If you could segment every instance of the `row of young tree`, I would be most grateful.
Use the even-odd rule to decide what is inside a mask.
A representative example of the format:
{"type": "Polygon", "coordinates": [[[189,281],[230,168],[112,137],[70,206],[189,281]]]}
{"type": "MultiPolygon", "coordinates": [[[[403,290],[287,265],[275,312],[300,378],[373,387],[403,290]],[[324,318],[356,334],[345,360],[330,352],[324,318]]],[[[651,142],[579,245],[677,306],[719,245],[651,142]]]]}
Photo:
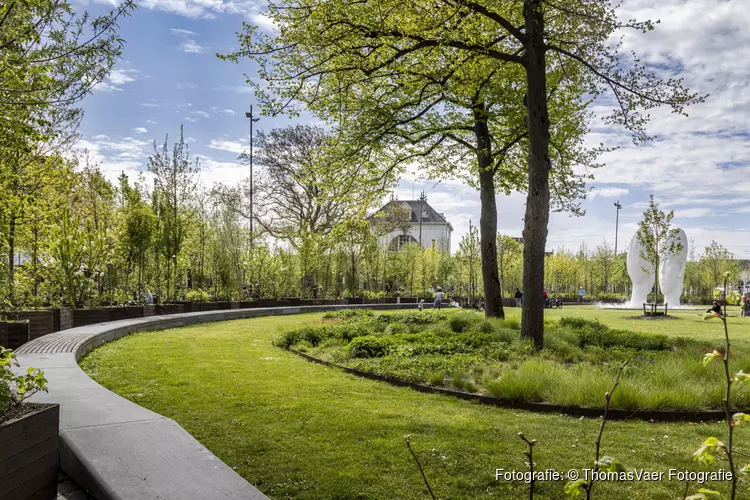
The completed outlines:
{"type": "MultiPolygon", "coordinates": [[[[471,224],[455,255],[411,243],[395,251],[383,242],[383,235],[408,232],[412,215],[398,204],[388,204],[389,210],[365,217],[380,201],[383,191],[357,179],[358,164],[340,164],[326,171],[318,165],[330,163],[329,134],[320,127],[296,126],[258,134],[260,172],[254,187],[256,232],[249,232],[249,184],[202,186],[198,158],[191,159],[182,131],[174,145],[155,145],[145,167],[150,183],[143,174],[132,180],[123,173],[114,186],[88,157],[68,159],[52,155],[29,165],[16,179],[20,185],[33,187],[33,193],[11,211],[3,212],[2,251],[2,298],[9,307],[36,307],[54,304],[91,305],[139,302],[148,289],[165,301],[180,298],[238,299],[249,295],[261,297],[431,296],[438,285],[459,297],[483,297],[483,276],[481,271],[481,241],[477,227],[471,224]]],[[[593,249],[583,245],[576,251],[561,249],[545,257],[545,288],[555,296],[573,297],[582,285],[593,298],[623,297],[631,291],[623,254],[617,255],[605,240],[593,249]]],[[[686,294],[709,298],[726,270],[738,277],[739,265],[732,254],[714,241],[699,256],[692,243],[685,276],[686,294]]],[[[523,288],[523,245],[510,236],[497,235],[498,273],[503,295],[511,296],[515,288],[523,288]]],[[[663,214],[653,200],[642,222],[654,231],[669,236],[671,213],[663,214]],[[660,232],[651,228],[657,219],[662,221],[660,232]]]]}
{"type": "Polygon", "coordinates": [[[61,282],[72,297],[79,294],[74,268],[99,269],[101,265],[99,248],[108,246],[111,222],[100,206],[99,197],[88,193],[88,189],[106,191],[110,188],[90,168],[74,173],[59,155],[77,141],[77,130],[84,113],[75,105],[106,78],[121,55],[124,42],[119,35],[119,21],[135,10],[135,3],[126,0],[106,14],[97,17],[77,13],[67,1],[39,0],[32,2],[0,2],[0,247],[3,256],[0,298],[9,303],[17,302],[16,263],[21,251],[30,260],[32,269],[20,278],[20,286],[38,295],[44,286],[43,274],[49,272],[49,278],[61,282]],[[53,247],[46,243],[53,239],[59,240],[53,247]],[[56,263],[47,271],[46,264],[50,262],[56,263]],[[59,202],[69,196],[69,202],[59,202]]]}

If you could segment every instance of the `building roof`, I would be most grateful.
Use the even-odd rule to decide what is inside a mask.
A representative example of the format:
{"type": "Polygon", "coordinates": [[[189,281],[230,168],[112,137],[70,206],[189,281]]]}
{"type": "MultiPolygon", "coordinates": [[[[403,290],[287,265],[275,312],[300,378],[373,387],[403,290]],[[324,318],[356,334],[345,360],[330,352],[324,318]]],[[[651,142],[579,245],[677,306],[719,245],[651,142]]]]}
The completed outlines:
{"type": "Polygon", "coordinates": [[[418,216],[420,209],[426,213],[422,220],[423,223],[438,223],[447,224],[452,232],[453,231],[453,227],[446,219],[443,214],[436,211],[426,202],[420,202],[420,200],[391,200],[373,214],[370,218],[374,217],[377,214],[387,211],[389,206],[393,204],[400,204],[409,208],[411,212],[411,222],[416,223],[420,222],[418,216]]]}

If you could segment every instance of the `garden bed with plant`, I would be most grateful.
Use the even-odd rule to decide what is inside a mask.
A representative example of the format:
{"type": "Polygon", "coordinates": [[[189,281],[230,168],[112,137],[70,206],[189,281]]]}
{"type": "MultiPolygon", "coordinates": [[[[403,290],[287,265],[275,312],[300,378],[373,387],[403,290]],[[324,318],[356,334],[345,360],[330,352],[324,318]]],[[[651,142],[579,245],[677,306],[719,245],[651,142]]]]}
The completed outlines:
{"type": "MultiPolygon", "coordinates": [[[[614,329],[594,320],[564,317],[558,321],[547,320],[544,349],[537,353],[529,342],[521,340],[518,319],[488,320],[479,314],[407,311],[379,314],[366,310],[354,311],[346,310],[325,314],[326,324],[307,326],[286,331],[274,341],[277,346],[295,349],[320,359],[358,370],[407,381],[491,396],[512,401],[543,402],[557,405],[595,408],[603,406],[602,395],[608,390],[622,363],[628,361],[620,386],[611,401],[611,407],[626,410],[666,410],[697,411],[722,409],[724,393],[722,368],[717,364],[703,365],[705,355],[724,348],[716,342],[614,329]]],[[[733,364],[739,369],[750,371],[750,354],[744,346],[733,349],[733,364]]],[[[738,408],[750,407],[750,391],[742,385],[733,390],[732,399],[738,408]]]]}

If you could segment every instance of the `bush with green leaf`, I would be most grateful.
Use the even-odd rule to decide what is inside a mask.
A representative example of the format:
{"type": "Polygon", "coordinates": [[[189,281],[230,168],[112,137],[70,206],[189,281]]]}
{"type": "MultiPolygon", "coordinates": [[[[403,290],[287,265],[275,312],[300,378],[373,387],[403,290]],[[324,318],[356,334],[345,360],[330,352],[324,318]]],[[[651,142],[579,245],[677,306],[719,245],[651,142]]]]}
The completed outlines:
{"type": "Polygon", "coordinates": [[[192,302],[200,302],[202,303],[209,302],[212,296],[206,291],[199,289],[190,289],[185,294],[185,300],[192,302]]]}
{"type": "Polygon", "coordinates": [[[398,344],[397,340],[393,337],[387,337],[370,335],[353,339],[348,345],[348,349],[351,356],[355,358],[366,358],[381,357],[385,355],[398,344]]]}
{"type": "Polygon", "coordinates": [[[0,422],[2,422],[7,414],[37,392],[43,391],[47,392],[47,382],[42,371],[35,368],[28,368],[24,374],[17,375],[13,372],[13,368],[20,366],[13,351],[4,347],[0,347],[0,422]]]}

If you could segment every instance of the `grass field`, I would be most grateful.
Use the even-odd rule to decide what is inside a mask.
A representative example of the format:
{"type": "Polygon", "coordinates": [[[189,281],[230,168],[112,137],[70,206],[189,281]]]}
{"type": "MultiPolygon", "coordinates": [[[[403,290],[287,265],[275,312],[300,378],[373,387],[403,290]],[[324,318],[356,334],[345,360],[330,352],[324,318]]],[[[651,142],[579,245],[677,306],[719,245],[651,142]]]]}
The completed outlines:
{"type": "MultiPolygon", "coordinates": [[[[519,482],[495,481],[495,469],[526,471],[519,432],[539,441],[534,454],[537,470],[553,468],[561,472],[591,467],[599,421],[494,408],[360,379],[320,365],[312,364],[271,344],[281,330],[321,321],[319,314],[249,319],[136,334],[96,349],[80,363],[95,380],[132,401],[174,419],[225,462],[271,498],[390,499],[428,498],[421,477],[405,446],[404,435],[411,435],[411,441],[438,498],[527,498],[527,487],[519,482]]],[[[725,427],[719,424],[660,424],[632,421],[608,424],[601,453],[618,459],[632,469],[665,472],[671,468],[694,471],[717,470],[727,465],[722,457],[711,468],[694,462],[690,456],[708,436],[724,437],[725,427]]],[[[594,499],[681,499],[685,483],[667,481],[603,483],[595,485],[594,499]]],[[[639,330],[684,335],[720,339],[721,322],[692,322],[688,314],[683,321],[646,324],[639,330]]],[[[538,498],[563,499],[563,481],[537,484],[538,498]]],[[[623,311],[600,311],[580,307],[575,313],[614,322],[623,311]]],[[[742,450],[750,451],[750,431],[739,427],[735,441],[742,450]]],[[[737,338],[750,332],[750,322],[735,328],[737,338]]],[[[726,484],[713,482],[706,486],[726,492],[726,484]]],[[[572,315],[573,307],[561,313],[572,315]]],[[[619,327],[636,329],[628,323],[619,327]]]]}
{"type": "MultiPolygon", "coordinates": [[[[670,310],[669,315],[679,319],[671,320],[643,320],[625,319],[626,317],[639,316],[642,312],[635,310],[631,310],[608,308],[602,308],[595,306],[569,306],[562,309],[545,310],[545,318],[558,319],[564,316],[575,316],[590,319],[597,319],[613,328],[626,329],[638,332],[690,337],[701,340],[707,340],[719,342],[723,341],[724,333],[721,321],[717,318],[703,321],[701,315],[708,307],[701,307],[694,309],[670,310]]],[[[728,323],[733,345],[741,345],[750,346],[750,318],[739,317],[739,307],[730,307],[728,311],[728,323]]],[[[519,309],[511,308],[505,311],[510,316],[520,316],[519,309]]]]}

